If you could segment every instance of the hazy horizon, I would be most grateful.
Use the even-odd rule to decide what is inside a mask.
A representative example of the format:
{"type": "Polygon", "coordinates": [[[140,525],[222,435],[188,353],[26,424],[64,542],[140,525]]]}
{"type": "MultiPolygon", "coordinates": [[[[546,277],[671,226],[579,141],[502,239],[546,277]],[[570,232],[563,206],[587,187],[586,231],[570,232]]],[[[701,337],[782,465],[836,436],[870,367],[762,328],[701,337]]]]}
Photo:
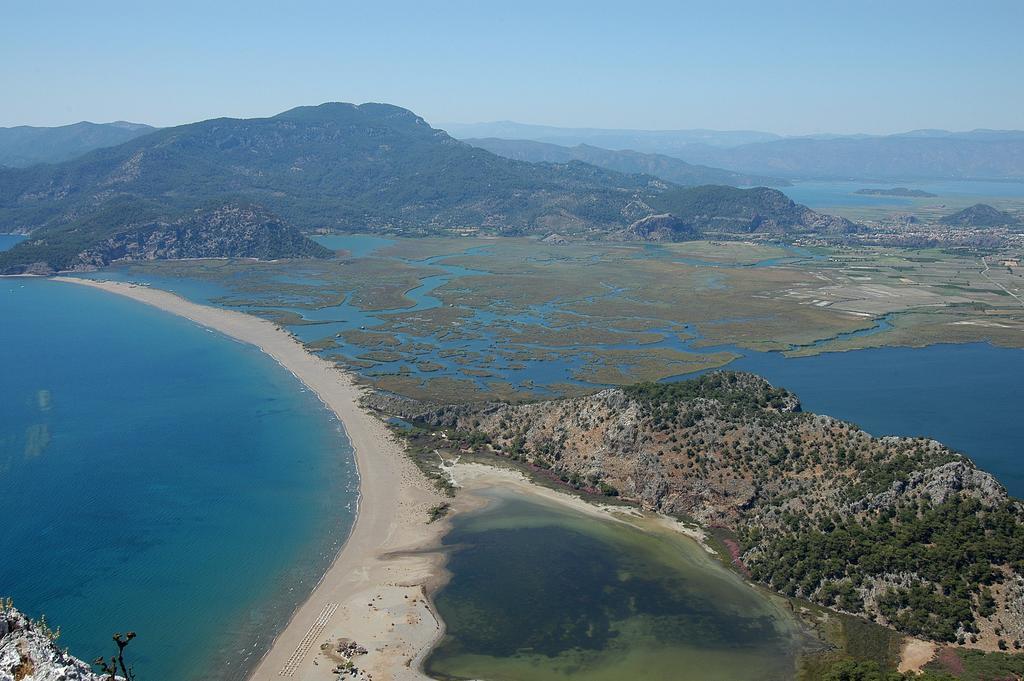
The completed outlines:
{"type": "Polygon", "coordinates": [[[223,116],[243,118],[268,116],[293,107],[329,101],[387,102],[408,108],[432,122],[482,122],[507,120],[551,126],[656,130],[756,130],[788,135],[868,133],[887,134],[919,129],[1024,129],[1024,90],[1018,86],[1024,58],[1016,28],[1024,24],[1024,2],[994,0],[979,11],[956,4],[913,0],[894,6],[876,1],[836,7],[801,1],[774,8],[748,0],[725,7],[683,7],[665,1],[625,7],[618,3],[518,3],[513,9],[453,1],[439,9],[401,1],[381,8],[318,1],[289,8],[266,2],[247,3],[243,8],[185,0],[172,13],[127,2],[22,4],[7,9],[0,33],[0,58],[19,67],[0,74],[5,99],[0,126],[54,126],[77,122],[127,120],[163,127],[223,116]]]}
{"type": "MultiPolygon", "coordinates": [[[[432,127],[443,130],[448,126],[481,126],[506,124],[567,130],[613,130],[625,132],[680,132],[703,131],[718,133],[737,132],[763,133],[795,138],[813,136],[844,136],[865,135],[874,136],[897,135],[915,132],[930,131],[955,133],[984,132],[1024,132],[1024,122],[1021,128],[991,128],[979,127],[959,129],[931,128],[915,128],[876,133],[868,133],[858,130],[827,130],[819,132],[793,133],[781,133],[773,130],[753,128],[735,129],[697,127],[689,128],[649,128],[629,127],[609,128],[601,126],[583,124],[575,125],[558,125],[541,122],[532,122],[520,120],[500,119],[481,121],[434,121],[424,118],[432,127]]],[[[122,119],[106,120],[78,120],[50,125],[40,125],[32,123],[24,123],[0,126],[0,128],[27,127],[61,127],[84,123],[103,125],[118,124],[147,125],[157,128],[178,126],[226,116],[213,116],[162,126],[143,121],[122,119]]],[[[300,106],[315,106],[328,103],[354,103],[337,100],[333,102],[319,102],[311,104],[299,104],[265,116],[239,116],[226,118],[250,118],[269,117],[300,106]]],[[[402,107],[410,110],[420,115],[415,109],[408,107],[402,107]]],[[[377,102],[391,104],[394,102],[377,102]]]]}

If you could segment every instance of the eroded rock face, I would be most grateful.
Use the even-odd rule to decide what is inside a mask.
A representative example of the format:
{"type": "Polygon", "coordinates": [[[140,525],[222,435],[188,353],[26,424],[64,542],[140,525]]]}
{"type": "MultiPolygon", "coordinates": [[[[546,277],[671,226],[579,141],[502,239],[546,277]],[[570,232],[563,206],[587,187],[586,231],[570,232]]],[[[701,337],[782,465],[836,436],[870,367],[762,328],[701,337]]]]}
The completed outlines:
{"type": "Polygon", "coordinates": [[[32,621],[19,611],[6,604],[0,603],[0,681],[103,681],[105,677],[95,674],[86,663],[72,656],[60,648],[45,625],[32,621]]]}
{"type": "MultiPolygon", "coordinates": [[[[960,459],[926,470],[913,471],[904,479],[893,481],[889,489],[881,493],[865,497],[851,506],[851,510],[856,512],[888,508],[899,502],[901,498],[912,496],[926,496],[939,505],[952,497],[960,495],[974,497],[990,505],[998,502],[1006,497],[1005,491],[992,475],[973,466],[966,460],[960,459]]],[[[933,441],[933,445],[937,448],[943,445],[933,441]]]]}
{"type": "Polygon", "coordinates": [[[657,215],[650,215],[635,221],[618,236],[624,240],[634,240],[660,242],[669,242],[691,240],[700,238],[700,232],[690,224],[671,214],[659,214],[657,215]]]}

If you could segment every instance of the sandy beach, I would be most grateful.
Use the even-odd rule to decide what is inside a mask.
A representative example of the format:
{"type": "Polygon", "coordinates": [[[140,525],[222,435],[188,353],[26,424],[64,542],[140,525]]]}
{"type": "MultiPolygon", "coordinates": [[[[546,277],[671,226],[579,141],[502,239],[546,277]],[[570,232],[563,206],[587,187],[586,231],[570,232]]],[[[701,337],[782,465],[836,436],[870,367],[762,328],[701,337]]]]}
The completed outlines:
{"type": "Polygon", "coordinates": [[[307,351],[293,336],[269,321],[243,313],[193,303],[171,293],[141,285],[60,277],[55,280],[98,288],[158,307],[263,350],[314,391],[342,422],[354,449],[360,477],[360,502],[351,535],[317,587],[290,620],[249,677],[251,681],[290,679],[313,681],[338,678],[333,669],[346,660],[337,653],[339,641],[351,642],[367,651],[352,658],[360,674],[341,678],[373,679],[377,681],[429,679],[421,670],[422,662],[443,633],[443,624],[434,610],[429,596],[447,579],[440,540],[451,525],[447,519],[427,524],[429,507],[445,501],[452,503],[452,515],[484,506],[487,500],[475,492],[497,487],[540,498],[605,521],[624,523],[644,532],[659,528],[685,535],[713,555],[702,530],[667,517],[642,512],[631,506],[592,503],[576,496],[534,484],[518,471],[475,463],[456,463],[447,468],[460,491],[454,500],[442,496],[408,458],[383,422],[358,405],[363,388],[353,383],[350,375],[307,351]]]}
{"type": "Polygon", "coordinates": [[[336,653],[339,640],[351,641],[368,651],[352,659],[361,673],[355,678],[389,681],[426,680],[420,665],[443,632],[443,623],[434,611],[429,596],[446,578],[439,542],[450,524],[445,520],[427,524],[429,507],[445,501],[452,503],[452,514],[469,511],[488,502],[473,492],[499,486],[559,504],[592,517],[633,524],[644,518],[703,542],[703,532],[664,517],[653,517],[629,506],[593,504],[571,495],[536,485],[519,472],[480,464],[456,464],[448,469],[460,492],[454,500],[441,495],[404,453],[383,422],[358,405],[363,388],[353,383],[350,375],[309,352],[286,331],[267,320],[239,312],[193,303],[172,293],[140,285],[57,276],[57,281],[93,287],[149,304],[262,349],[312,390],[340,419],[353,446],[360,477],[360,502],[352,533],[317,587],[293,616],[249,677],[251,681],[290,679],[313,681],[339,678],[332,670],[345,660],[336,653]]]}
{"type": "Polygon", "coordinates": [[[168,292],[132,284],[60,277],[54,280],[93,287],[146,303],[257,347],[280,363],[316,394],[341,420],[354,449],[360,480],[359,510],[351,535],[315,590],[297,611],[249,677],[255,681],[286,678],[307,681],[339,678],[332,671],[342,660],[335,651],[340,638],[349,640],[368,651],[353,658],[361,677],[382,681],[428,678],[419,671],[420,663],[444,629],[426,596],[441,579],[443,558],[436,550],[446,529],[446,522],[426,523],[430,507],[445,500],[405,455],[385,425],[358,405],[362,390],[348,374],[307,351],[296,339],[273,323],[248,314],[196,304],[168,292]]]}

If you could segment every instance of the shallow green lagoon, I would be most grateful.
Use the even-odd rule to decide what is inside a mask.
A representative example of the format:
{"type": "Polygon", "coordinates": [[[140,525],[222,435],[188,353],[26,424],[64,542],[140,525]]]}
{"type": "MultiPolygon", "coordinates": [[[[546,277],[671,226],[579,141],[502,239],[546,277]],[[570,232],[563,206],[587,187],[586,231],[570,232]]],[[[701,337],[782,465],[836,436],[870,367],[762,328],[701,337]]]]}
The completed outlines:
{"type": "Polygon", "coordinates": [[[791,679],[794,674],[797,628],[783,608],[727,570],[692,541],[666,531],[644,532],[628,525],[600,520],[540,501],[512,497],[510,492],[493,492],[493,502],[483,511],[456,518],[445,543],[453,547],[449,562],[452,580],[435,598],[449,632],[427,662],[427,672],[440,679],[486,679],[490,681],[605,680],[663,681],[672,680],[728,681],[791,679]]]}

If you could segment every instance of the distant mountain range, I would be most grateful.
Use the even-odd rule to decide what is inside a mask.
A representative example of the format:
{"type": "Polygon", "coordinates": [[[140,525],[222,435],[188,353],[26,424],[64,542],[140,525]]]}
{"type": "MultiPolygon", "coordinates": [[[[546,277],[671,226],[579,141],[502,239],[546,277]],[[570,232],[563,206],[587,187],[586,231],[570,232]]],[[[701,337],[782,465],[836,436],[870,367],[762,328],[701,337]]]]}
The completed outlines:
{"type": "Polygon", "coordinates": [[[463,141],[506,158],[532,162],[565,163],[580,161],[615,171],[632,174],[638,173],[651,175],[684,186],[691,186],[713,184],[739,186],[789,186],[789,182],[782,178],[736,173],[723,169],[691,164],[671,156],[645,153],[629,150],[614,151],[584,144],[569,147],[538,141],[491,138],[470,138],[463,141]]]}
{"type": "Polygon", "coordinates": [[[660,192],[668,185],[652,177],[616,173],[585,164],[534,164],[509,160],[455,140],[407,110],[388,104],[328,104],[293,109],[269,118],[243,119],[222,118],[162,129],[114,147],[99,149],[66,163],[0,171],[0,230],[30,230],[74,220],[117,197],[141,198],[174,211],[227,195],[240,195],[260,203],[301,229],[404,231],[430,232],[440,228],[479,227],[506,234],[543,228],[550,221],[599,228],[622,223],[622,211],[638,192],[660,192]]]}
{"type": "Polygon", "coordinates": [[[943,136],[914,134],[879,137],[849,137],[829,139],[787,139],[743,145],[727,149],[703,145],[692,145],[674,154],[689,162],[727,167],[739,172],[771,174],[797,179],[1009,179],[1024,180],[1024,133],[979,131],[974,133],[950,133],[943,136]]]}
{"type": "Polygon", "coordinates": [[[826,134],[795,137],[785,137],[765,132],[693,130],[655,131],[552,127],[500,122],[475,124],[446,124],[446,128],[456,137],[462,139],[491,137],[534,141],[569,146],[584,144],[614,150],[627,150],[672,156],[694,164],[728,169],[733,172],[796,179],[1024,179],[1024,131],[978,130],[963,132],[939,130],[917,130],[886,136],[859,134],[850,135],[826,134]]]}
{"type": "Polygon", "coordinates": [[[745,144],[783,139],[779,134],[754,131],[721,131],[701,129],[683,130],[649,130],[582,128],[567,128],[525,124],[508,121],[465,124],[457,123],[444,123],[439,126],[458,139],[489,138],[531,140],[566,146],[585,144],[613,150],[627,149],[649,153],[657,153],[670,155],[687,146],[697,144],[719,147],[733,147],[745,144]]]}
{"type": "Polygon", "coordinates": [[[120,121],[111,123],[98,124],[89,122],[81,122],[70,125],[55,127],[40,127],[24,126],[0,128],[0,166],[15,167],[24,167],[40,163],[57,163],[75,158],[95,149],[114,146],[151,132],[156,129],[148,125],[120,121]]]}
{"type": "Polygon", "coordinates": [[[0,271],[11,272],[97,265],[123,257],[178,257],[182,254],[241,255],[270,258],[317,254],[285,230],[356,230],[418,235],[449,231],[478,230],[494,234],[570,234],[586,238],[603,238],[655,213],[682,211],[680,217],[697,232],[786,232],[845,228],[770,189],[749,190],[721,187],[695,192],[647,175],[621,173],[580,162],[536,163],[508,159],[458,141],[407,110],[389,104],[328,104],[294,109],[269,118],[212,120],[157,130],[114,147],[98,149],[64,163],[0,170],[0,232],[31,232],[30,238],[0,256],[0,271]],[[242,204],[252,216],[217,222],[211,217],[242,204]],[[251,239],[251,251],[230,243],[241,235],[251,239]]]}

